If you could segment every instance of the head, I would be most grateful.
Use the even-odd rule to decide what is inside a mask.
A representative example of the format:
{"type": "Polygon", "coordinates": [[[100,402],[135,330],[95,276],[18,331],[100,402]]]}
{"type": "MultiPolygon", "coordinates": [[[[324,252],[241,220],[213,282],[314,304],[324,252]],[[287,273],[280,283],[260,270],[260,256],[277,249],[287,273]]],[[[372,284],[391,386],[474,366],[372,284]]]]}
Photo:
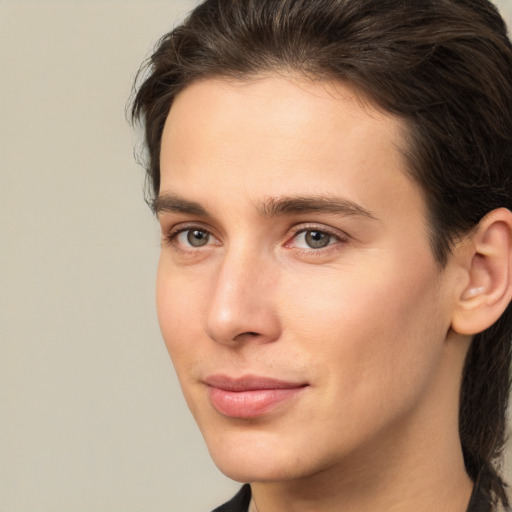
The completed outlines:
{"type": "MultiPolygon", "coordinates": [[[[200,98],[201,83],[253,84],[263,77],[286,77],[311,86],[324,85],[333,97],[347,98],[385,124],[391,118],[394,124],[389,129],[403,159],[403,172],[417,189],[424,205],[425,227],[423,234],[438,273],[443,273],[457,247],[479,226],[489,213],[500,208],[512,208],[512,51],[503,22],[493,5],[485,0],[430,0],[398,2],[394,0],[260,0],[234,1],[206,0],[195,9],[185,23],[162,38],[148,64],[148,70],[133,102],[133,116],[143,121],[148,153],[147,169],[153,198],[161,193],[163,137],[170,110],[188,90],[200,98]]],[[[506,434],[506,413],[510,384],[512,309],[508,306],[494,323],[479,332],[467,328],[471,343],[465,359],[460,388],[459,433],[467,472],[473,480],[480,474],[488,491],[505,501],[498,465],[506,434]]]]}

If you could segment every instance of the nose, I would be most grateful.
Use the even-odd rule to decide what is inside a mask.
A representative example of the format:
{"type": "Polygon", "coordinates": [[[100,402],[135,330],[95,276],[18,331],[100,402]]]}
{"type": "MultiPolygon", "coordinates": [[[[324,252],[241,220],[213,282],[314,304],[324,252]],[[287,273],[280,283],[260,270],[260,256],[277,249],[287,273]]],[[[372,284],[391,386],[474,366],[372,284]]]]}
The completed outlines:
{"type": "Polygon", "coordinates": [[[261,258],[246,256],[239,254],[232,254],[225,257],[213,285],[212,294],[207,315],[206,327],[209,337],[216,342],[231,345],[236,345],[251,341],[261,343],[273,342],[279,338],[281,329],[279,315],[275,305],[276,299],[275,291],[278,280],[278,273],[271,263],[261,258]]]}

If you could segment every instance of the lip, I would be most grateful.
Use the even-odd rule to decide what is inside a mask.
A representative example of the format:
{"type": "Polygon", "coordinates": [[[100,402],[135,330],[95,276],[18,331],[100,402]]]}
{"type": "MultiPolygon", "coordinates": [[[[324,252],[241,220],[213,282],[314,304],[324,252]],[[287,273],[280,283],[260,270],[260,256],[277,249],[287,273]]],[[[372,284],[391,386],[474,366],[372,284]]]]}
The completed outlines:
{"type": "Polygon", "coordinates": [[[264,377],[249,375],[238,378],[234,378],[223,375],[212,375],[203,380],[208,387],[208,396],[214,408],[223,415],[234,418],[255,418],[265,415],[283,403],[295,398],[298,394],[302,393],[308,385],[302,382],[290,382],[264,377]]]}

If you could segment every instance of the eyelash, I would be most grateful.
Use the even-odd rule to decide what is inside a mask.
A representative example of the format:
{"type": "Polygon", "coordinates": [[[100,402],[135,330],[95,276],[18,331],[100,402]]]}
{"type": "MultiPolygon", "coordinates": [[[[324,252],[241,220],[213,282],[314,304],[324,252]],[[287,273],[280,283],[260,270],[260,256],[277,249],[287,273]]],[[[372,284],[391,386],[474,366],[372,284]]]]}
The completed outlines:
{"type": "MultiPolygon", "coordinates": [[[[286,241],[283,245],[290,249],[295,249],[305,254],[315,254],[324,253],[332,249],[331,246],[341,243],[348,243],[349,237],[344,233],[330,230],[324,226],[312,225],[302,225],[292,229],[291,235],[286,237],[286,241]],[[311,247],[307,248],[290,247],[290,244],[300,235],[310,232],[317,232],[326,235],[330,238],[329,242],[326,246],[319,248],[315,248],[311,247]]],[[[192,224],[181,224],[171,228],[167,234],[162,238],[166,246],[173,246],[176,251],[183,252],[197,251],[201,246],[195,248],[191,246],[184,248],[179,245],[176,238],[181,234],[191,231],[201,231],[216,239],[211,230],[200,225],[192,224]]],[[[204,247],[213,244],[207,243],[204,247]]]]}
{"type": "Polygon", "coordinates": [[[313,225],[302,225],[293,230],[291,235],[285,245],[287,248],[291,242],[291,241],[296,240],[299,235],[308,233],[309,232],[317,232],[326,235],[330,238],[329,242],[326,246],[319,248],[308,247],[308,248],[289,247],[289,248],[298,250],[305,254],[316,254],[320,253],[325,254],[326,252],[335,249],[332,247],[338,243],[344,243],[348,242],[348,237],[345,233],[335,232],[323,226],[313,225]]]}
{"type": "Polygon", "coordinates": [[[180,224],[173,227],[163,236],[163,240],[166,246],[172,246],[178,251],[186,252],[192,250],[196,250],[199,248],[190,248],[184,249],[180,247],[177,241],[177,237],[181,234],[191,231],[200,231],[206,233],[211,236],[215,238],[211,230],[204,227],[204,226],[193,224],[180,224]]]}

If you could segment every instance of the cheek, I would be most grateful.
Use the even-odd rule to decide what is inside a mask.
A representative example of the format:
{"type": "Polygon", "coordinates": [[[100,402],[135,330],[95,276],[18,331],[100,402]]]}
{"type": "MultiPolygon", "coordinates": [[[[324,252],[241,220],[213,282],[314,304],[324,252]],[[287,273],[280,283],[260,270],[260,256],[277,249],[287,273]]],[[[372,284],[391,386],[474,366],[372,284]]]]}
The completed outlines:
{"type": "Polygon", "coordinates": [[[201,366],[204,352],[202,342],[204,337],[200,320],[201,296],[182,274],[166,266],[161,260],[158,268],[156,288],[156,300],[158,319],[161,332],[181,387],[185,399],[193,415],[197,418],[199,403],[195,391],[194,376],[197,368],[201,366]]]}
{"type": "Polygon", "coordinates": [[[382,406],[389,406],[390,396],[404,401],[421,391],[421,387],[426,385],[440,355],[447,328],[435,283],[435,272],[429,264],[417,264],[414,269],[381,261],[377,271],[354,272],[355,267],[346,272],[338,272],[335,279],[323,279],[321,287],[316,280],[303,276],[302,286],[313,291],[308,294],[290,293],[287,324],[293,327],[318,374],[319,382],[332,392],[329,400],[341,407],[340,396],[348,409],[381,399],[382,406]]]}
{"type": "Polygon", "coordinates": [[[163,338],[169,353],[178,373],[180,373],[180,367],[188,356],[199,339],[196,333],[200,328],[199,302],[200,298],[194,291],[194,287],[188,286],[184,276],[167,265],[165,259],[161,257],[158,268],[156,286],[156,302],[158,319],[163,338]]]}

